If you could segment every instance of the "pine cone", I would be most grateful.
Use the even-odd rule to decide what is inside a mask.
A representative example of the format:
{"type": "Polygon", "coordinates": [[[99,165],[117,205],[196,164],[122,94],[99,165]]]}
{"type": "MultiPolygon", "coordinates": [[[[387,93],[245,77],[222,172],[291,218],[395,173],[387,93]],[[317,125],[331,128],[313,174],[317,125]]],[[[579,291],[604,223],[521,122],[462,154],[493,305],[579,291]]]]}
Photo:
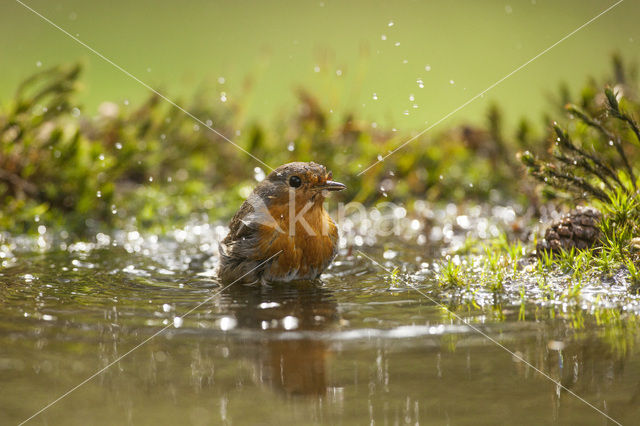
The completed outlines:
{"type": "Polygon", "coordinates": [[[594,246],[599,243],[600,233],[599,225],[602,215],[597,209],[590,207],[579,207],[560,219],[552,222],[545,232],[544,238],[538,242],[536,247],[538,255],[545,251],[558,252],[562,250],[570,250],[574,248],[578,250],[583,250],[594,246]]]}

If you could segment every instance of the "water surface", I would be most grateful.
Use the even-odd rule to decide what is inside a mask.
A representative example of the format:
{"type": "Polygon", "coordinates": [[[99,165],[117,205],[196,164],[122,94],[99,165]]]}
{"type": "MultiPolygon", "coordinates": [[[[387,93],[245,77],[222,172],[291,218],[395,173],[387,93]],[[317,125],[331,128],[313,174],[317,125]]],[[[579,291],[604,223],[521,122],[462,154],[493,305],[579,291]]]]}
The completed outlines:
{"type": "MultiPolygon", "coordinates": [[[[345,249],[322,282],[264,287],[233,286],[223,291],[211,273],[217,261],[207,253],[212,246],[152,238],[139,243],[112,240],[101,235],[102,244],[78,244],[48,251],[14,250],[0,274],[0,424],[18,424],[159,331],[166,329],[30,421],[34,424],[456,424],[612,424],[605,417],[469,327],[424,296],[403,284],[405,276],[424,293],[439,298],[433,274],[417,271],[417,259],[427,260],[437,250],[401,240],[377,244],[362,249],[389,267],[405,265],[398,281],[367,259],[345,249]]],[[[589,309],[580,306],[528,304],[521,307],[517,301],[460,307],[448,299],[440,298],[465,319],[622,424],[635,424],[640,413],[640,355],[637,348],[636,316],[621,308],[589,309]]]]}

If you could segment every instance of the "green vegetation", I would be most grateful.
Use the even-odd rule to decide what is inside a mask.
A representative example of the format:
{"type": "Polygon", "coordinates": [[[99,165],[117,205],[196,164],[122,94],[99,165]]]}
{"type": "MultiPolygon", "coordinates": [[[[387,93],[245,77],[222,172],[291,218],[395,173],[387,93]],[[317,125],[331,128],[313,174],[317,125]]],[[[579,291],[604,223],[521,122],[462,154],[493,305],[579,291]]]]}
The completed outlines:
{"type": "MultiPolygon", "coordinates": [[[[121,228],[131,225],[143,230],[165,231],[198,214],[206,214],[213,220],[229,217],[254,183],[254,175],[269,171],[214,133],[155,95],[138,107],[104,102],[95,117],[86,116],[73,100],[78,90],[81,66],[58,66],[31,76],[20,85],[5,111],[0,114],[0,140],[3,146],[0,161],[0,227],[13,233],[34,233],[40,225],[65,230],[79,236],[90,234],[100,229],[121,228]]],[[[239,130],[235,124],[236,116],[241,115],[242,105],[230,104],[226,110],[214,110],[214,101],[199,97],[179,104],[245,149],[273,166],[295,160],[320,162],[335,170],[349,188],[345,198],[371,205],[381,199],[411,204],[412,199],[442,200],[445,195],[448,201],[486,200],[491,196],[524,201],[521,189],[504,176],[521,176],[515,161],[513,148],[506,145],[501,134],[501,118],[497,107],[490,110],[488,129],[466,128],[441,133],[434,138],[422,137],[361,177],[355,176],[381,153],[389,152],[411,136],[376,128],[350,115],[336,122],[309,93],[300,92],[298,113],[282,119],[276,129],[255,124],[239,130]]],[[[520,128],[522,139],[527,131],[520,128]]]]}
{"type": "MultiPolygon", "coordinates": [[[[611,276],[623,267],[632,283],[639,283],[640,272],[638,234],[640,207],[637,197],[640,151],[638,87],[635,75],[615,56],[613,76],[601,81],[591,80],[575,100],[562,88],[559,99],[569,116],[553,124],[547,135],[541,138],[527,119],[522,121],[511,137],[505,132],[499,107],[490,107],[486,127],[465,126],[418,139],[360,177],[355,176],[379,154],[389,152],[411,136],[381,129],[350,115],[335,121],[311,94],[300,91],[298,113],[282,118],[274,129],[254,124],[237,129],[236,119],[243,106],[231,103],[223,111],[210,108],[214,103],[202,96],[179,104],[242,147],[273,166],[295,160],[313,160],[328,165],[349,187],[345,198],[373,205],[380,200],[404,203],[410,208],[414,199],[459,203],[507,201],[520,203],[537,211],[547,202],[571,207],[578,202],[595,206],[603,213],[600,242],[592,249],[550,253],[541,250],[534,259],[531,243],[508,233],[494,241],[469,240],[462,249],[462,257],[442,263],[439,281],[443,290],[465,289],[473,292],[478,285],[496,295],[506,293],[505,285],[534,277],[543,293],[558,294],[558,288],[546,288],[548,276],[561,272],[568,280],[563,297],[576,298],[588,277],[611,276]],[[529,174],[540,182],[539,187],[525,177],[525,169],[516,159],[516,151],[529,174]]],[[[198,122],[153,94],[139,107],[104,102],[95,117],[86,116],[73,100],[78,90],[81,66],[59,66],[31,76],[22,83],[0,118],[1,155],[0,160],[0,226],[11,234],[36,233],[43,226],[81,237],[103,230],[133,228],[161,233],[171,229],[196,216],[212,220],[228,219],[260,175],[269,171],[198,122]]]]}
{"type": "MultiPolygon", "coordinates": [[[[640,204],[638,200],[640,146],[638,86],[635,72],[629,71],[618,57],[614,57],[614,77],[600,83],[592,81],[584,88],[577,102],[561,90],[564,109],[569,114],[562,123],[554,122],[546,139],[537,144],[526,142],[535,149],[523,150],[518,156],[530,175],[540,183],[536,191],[540,193],[540,198],[532,198],[531,207],[540,208],[538,202],[553,202],[555,206],[583,204],[594,206],[602,213],[599,238],[591,248],[582,250],[573,247],[554,252],[540,249],[534,254],[534,244],[530,242],[524,246],[518,239],[505,233],[499,240],[488,242],[468,241],[459,254],[468,265],[475,263],[478,267],[459,267],[450,260],[442,264],[438,280],[443,288],[475,293],[488,289],[493,295],[515,298],[516,289],[531,288],[537,282],[542,300],[564,299],[568,301],[578,299],[585,284],[605,282],[621,271],[630,284],[633,292],[638,291],[640,264],[638,245],[640,230],[640,204]],[[504,282],[510,283],[510,290],[504,290],[504,282]],[[479,252],[482,256],[474,261],[479,252]]],[[[520,141],[528,141],[526,127],[522,125],[520,141]]]]}
{"type": "Polygon", "coordinates": [[[557,261],[560,266],[572,267],[574,276],[594,271],[609,275],[623,267],[627,269],[632,283],[637,284],[637,272],[640,259],[632,244],[633,240],[639,235],[640,215],[638,200],[638,170],[636,166],[640,157],[640,133],[638,122],[640,107],[637,96],[638,88],[635,73],[628,73],[619,58],[615,58],[614,65],[617,82],[600,92],[591,87],[584,90],[579,105],[568,103],[565,108],[569,113],[569,121],[565,129],[554,123],[553,128],[556,138],[547,158],[540,160],[529,152],[519,155],[530,174],[542,183],[547,194],[572,200],[581,200],[598,208],[603,215],[600,225],[601,237],[595,248],[581,252],[562,253],[557,261]]]}

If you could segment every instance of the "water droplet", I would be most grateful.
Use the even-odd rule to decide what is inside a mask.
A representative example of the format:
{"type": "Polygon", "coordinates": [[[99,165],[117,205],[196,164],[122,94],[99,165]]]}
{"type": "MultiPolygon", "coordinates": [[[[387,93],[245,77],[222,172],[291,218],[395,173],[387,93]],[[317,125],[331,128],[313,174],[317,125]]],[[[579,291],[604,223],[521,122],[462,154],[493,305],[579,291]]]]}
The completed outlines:
{"type": "Polygon", "coordinates": [[[338,77],[342,76],[342,70],[338,69],[337,71],[336,69],[336,74],[338,77]]]}
{"type": "Polygon", "coordinates": [[[391,27],[395,25],[393,21],[389,21],[388,26],[389,27],[391,27]]]}
{"type": "Polygon", "coordinates": [[[295,329],[298,327],[299,322],[298,318],[297,318],[293,316],[287,316],[283,318],[283,325],[286,330],[290,330],[295,329]]]}
{"type": "Polygon", "coordinates": [[[372,95],[373,100],[378,100],[378,95],[375,93],[373,93],[373,97],[372,95]]]}
{"type": "Polygon", "coordinates": [[[124,103],[124,105],[128,106],[129,104],[129,100],[127,99],[125,99],[123,103],[124,103]]]}
{"type": "Polygon", "coordinates": [[[453,80],[449,80],[449,83],[452,85],[456,84],[455,83],[455,81],[453,80]]]}
{"type": "Polygon", "coordinates": [[[104,161],[105,158],[103,154],[100,154],[98,158],[99,158],[100,161],[104,161]]]}
{"type": "Polygon", "coordinates": [[[287,147],[288,151],[292,152],[293,150],[294,152],[295,146],[295,145],[293,141],[289,142],[289,143],[287,147]]]}
{"type": "Polygon", "coordinates": [[[266,176],[264,171],[259,167],[255,167],[254,170],[254,179],[255,177],[256,181],[261,182],[265,179],[266,176]]]}
{"type": "Polygon", "coordinates": [[[46,226],[43,225],[39,225],[37,229],[39,234],[42,235],[44,235],[45,234],[47,229],[46,226]]]}
{"type": "Polygon", "coordinates": [[[96,236],[97,243],[100,245],[107,245],[111,242],[111,238],[109,235],[102,233],[98,233],[96,236]]]}
{"type": "Polygon", "coordinates": [[[505,10],[506,14],[510,15],[511,13],[512,15],[513,10],[511,6],[509,5],[505,5],[505,10]]]}
{"type": "Polygon", "coordinates": [[[37,67],[41,67],[42,66],[42,62],[41,61],[37,61],[36,64],[37,67]]]}
{"type": "Polygon", "coordinates": [[[414,95],[412,94],[409,95],[409,100],[413,102],[415,99],[414,95]]]}
{"type": "Polygon", "coordinates": [[[232,317],[225,317],[221,318],[219,323],[220,325],[220,329],[224,331],[227,331],[232,329],[236,327],[237,323],[236,319],[232,317]]]}
{"type": "Polygon", "coordinates": [[[120,142],[116,142],[118,143],[115,143],[115,147],[117,150],[121,150],[123,146],[120,142]]]}
{"type": "Polygon", "coordinates": [[[418,87],[422,89],[423,87],[424,89],[424,83],[422,79],[417,79],[417,81],[416,81],[418,85],[418,87]]]}
{"type": "Polygon", "coordinates": [[[317,65],[315,65],[314,68],[314,72],[318,73],[319,71],[320,73],[320,67],[317,65]]]}
{"type": "Polygon", "coordinates": [[[610,146],[613,146],[614,145],[614,141],[612,140],[610,140],[609,143],[610,146]]]}
{"type": "Polygon", "coordinates": [[[162,308],[164,312],[170,312],[171,310],[171,305],[164,303],[166,304],[163,304],[162,308]]]}
{"type": "Polygon", "coordinates": [[[147,72],[151,72],[151,68],[149,66],[147,69],[147,72]]]}
{"type": "Polygon", "coordinates": [[[408,60],[406,59],[404,59],[403,62],[403,64],[408,64],[408,60]]]}
{"type": "Polygon", "coordinates": [[[383,254],[383,258],[384,258],[388,260],[392,259],[396,257],[398,253],[396,251],[390,250],[386,250],[383,254]]]}
{"type": "Polygon", "coordinates": [[[384,41],[388,40],[387,39],[387,36],[384,34],[381,35],[381,40],[384,41]]]}
{"type": "Polygon", "coordinates": [[[227,100],[227,96],[225,92],[221,92],[220,98],[221,102],[226,102],[227,100]]]}
{"type": "Polygon", "coordinates": [[[205,126],[211,127],[213,125],[213,121],[211,119],[207,119],[209,120],[206,120],[205,124],[207,125],[205,126]]]}
{"type": "Polygon", "coordinates": [[[400,47],[400,42],[396,42],[395,44],[394,42],[394,46],[398,47],[399,45],[400,47]]]}
{"type": "Polygon", "coordinates": [[[173,320],[173,324],[175,328],[180,328],[183,324],[183,318],[176,316],[173,320]]]}
{"type": "Polygon", "coordinates": [[[75,106],[72,110],[72,115],[75,117],[79,117],[81,113],[80,109],[76,107],[75,106]]]}
{"type": "Polygon", "coordinates": [[[226,81],[224,77],[220,76],[217,80],[219,84],[225,84],[225,80],[226,81]]]}
{"type": "Polygon", "coordinates": [[[426,65],[425,67],[425,71],[429,72],[430,70],[431,72],[431,67],[430,65],[426,65]]]}
{"type": "Polygon", "coordinates": [[[101,191],[98,190],[96,194],[97,198],[101,198],[102,196],[101,191]]]}
{"type": "Polygon", "coordinates": [[[548,349],[556,351],[562,351],[565,347],[565,345],[563,341],[550,340],[547,345],[548,349]]]}

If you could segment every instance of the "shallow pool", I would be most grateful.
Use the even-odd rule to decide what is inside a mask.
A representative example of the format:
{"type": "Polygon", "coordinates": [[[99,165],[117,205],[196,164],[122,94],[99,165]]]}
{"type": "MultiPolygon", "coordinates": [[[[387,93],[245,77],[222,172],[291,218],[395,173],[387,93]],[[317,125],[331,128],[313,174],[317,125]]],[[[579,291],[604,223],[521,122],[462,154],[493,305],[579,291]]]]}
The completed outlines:
{"type": "Polygon", "coordinates": [[[428,259],[434,250],[402,241],[364,247],[364,253],[389,267],[405,265],[399,281],[365,257],[344,250],[322,282],[263,287],[232,286],[223,291],[211,273],[217,261],[194,245],[155,239],[137,247],[109,240],[100,244],[78,244],[46,251],[16,250],[10,263],[0,271],[0,424],[16,424],[31,418],[30,424],[443,424],[614,424],[604,414],[624,424],[636,424],[640,410],[640,359],[636,316],[619,309],[585,309],[579,306],[521,304],[505,301],[477,306],[439,297],[431,274],[410,274],[416,258],[428,259]],[[404,284],[402,276],[412,276],[411,281],[423,294],[404,284]],[[395,248],[392,260],[385,256],[390,244],[395,248]],[[456,312],[456,317],[433,300],[456,312]]]}

